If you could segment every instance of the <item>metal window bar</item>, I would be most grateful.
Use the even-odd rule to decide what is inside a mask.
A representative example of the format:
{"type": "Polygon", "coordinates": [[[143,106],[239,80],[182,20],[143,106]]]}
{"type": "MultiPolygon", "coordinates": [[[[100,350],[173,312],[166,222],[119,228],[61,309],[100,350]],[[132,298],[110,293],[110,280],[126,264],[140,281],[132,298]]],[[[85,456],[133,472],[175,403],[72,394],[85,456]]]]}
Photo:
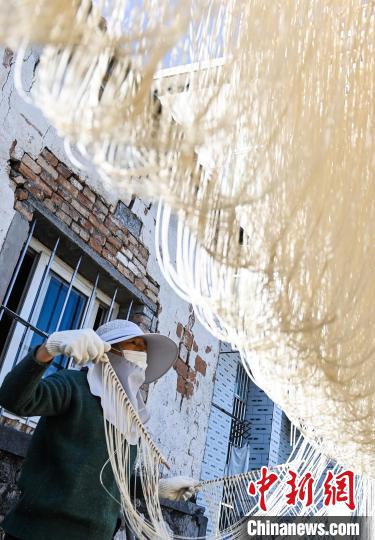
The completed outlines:
{"type": "Polygon", "coordinates": [[[78,260],[70,281],[67,293],[64,302],[56,327],[55,331],[59,331],[62,320],[65,313],[66,309],[76,278],[82,259],[81,255],[78,260]]]}
{"type": "MultiPolygon", "coordinates": [[[[86,323],[90,316],[93,308],[94,302],[96,298],[96,293],[99,280],[100,276],[98,272],[95,282],[91,291],[90,296],[86,304],[85,308],[79,327],[79,329],[83,329],[85,327],[86,323]]],[[[73,357],[71,356],[68,360],[68,367],[71,367],[73,363],[73,357]]]]}
{"type": "Polygon", "coordinates": [[[0,322],[1,322],[5,309],[6,308],[11,294],[16,280],[18,276],[19,272],[27,251],[33,235],[36,223],[36,220],[34,220],[31,226],[29,233],[22,250],[13,275],[2,303],[0,307],[0,322]]]}
{"type": "Polygon", "coordinates": [[[231,447],[233,446],[242,447],[244,439],[248,434],[250,429],[250,423],[245,419],[246,415],[247,396],[249,380],[246,372],[241,363],[239,362],[237,366],[234,401],[233,404],[233,413],[230,437],[229,441],[228,458],[229,459],[231,447]]]}
{"type": "MultiPolygon", "coordinates": [[[[39,300],[39,298],[44,288],[46,282],[53,262],[55,258],[57,249],[60,242],[60,237],[58,237],[54,246],[54,248],[50,255],[47,265],[43,273],[42,279],[38,287],[36,295],[33,301],[32,307],[28,316],[26,320],[29,324],[31,322],[34,312],[39,300]]],[[[19,344],[15,358],[13,363],[13,367],[17,364],[22,348],[27,337],[29,330],[32,328],[26,325],[19,344]]],[[[36,331],[34,328],[34,332],[36,331]]],[[[45,334],[45,332],[42,333],[45,334]]]]}
{"type": "Polygon", "coordinates": [[[117,295],[118,290],[116,287],[116,291],[115,289],[111,302],[110,308],[109,308],[107,316],[105,322],[109,322],[111,319],[114,307],[115,300],[117,295]]]}
{"type": "Polygon", "coordinates": [[[98,273],[88,301],[86,305],[84,313],[79,327],[80,329],[84,328],[85,325],[87,320],[89,320],[94,304],[94,302],[96,298],[96,293],[100,277],[99,273],[98,273]]]}
{"type": "MultiPolygon", "coordinates": [[[[251,427],[250,422],[246,420],[246,414],[247,400],[249,381],[247,374],[239,360],[237,367],[232,414],[230,415],[232,418],[228,447],[227,460],[227,464],[229,463],[232,447],[242,447],[244,441],[249,435],[251,427]]],[[[227,499],[223,499],[221,503],[222,504],[219,521],[219,526],[220,530],[224,530],[233,524],[233,505],[238,506],[239,501],[230,497],[227,499]]],[[[226,489],[230,488],[227,484],[226,489]]]]}
{"type": "MultiPolygon", "coordinates": [[[[31,323],[31,317],[43,288],[44,283],[55,256],[58,243],[57,241],[46,268],[36,294],[31,311],[27,319],[24,318],[7,307],[6,304],[9,300],[13,287],[31,240],[32,235],[29,234],[9,286],[7,292],[4,302],[0,307],[0,322],[1,317],[4,312],[11,318],[25,326],[26,332],[30,330],[47,339],[50,334],[40,329],[31,323]]],[[[63,307],[60,313],[58,323],[55,332],[59,329],[77,275],[82,258],[82,255],[78,260],[69,284],[68,290],[63,307]]],[[[97,287],[99,279],[99,274],[98,274],[89,299],[79,328],[83,328],[83,326],[88,319],[92,310],[96,296],[97,287]]],[[[105,323],[109,321],[113,313],[115,301],[117,296],[118,288],[116,288],[112,297],[110,306],[106,318],[105,323]]],[[[19,356],[22,346],[21,342],[16,355],[19,356]]],[[[26,334],[24,333],[22,337],[24,342],[26,334]]],[[[30,233],[34,232],[34,227],[32,227],[30,233]]]]}
{"type": "MultiPolygon", "coordinates": [[[[16,357],[13,363],[13,367],[17,362],[29,331],[32,331],[48,340],[49,334],[33,325],[31,321],[40,297],[45,287],[46,282],[60,242],[60,237],[58,237],[55,243],[54,248],[50,255],[47,265],[43,272],[42,278],[37,290],[29,315],[26,319],[21,316],[7,307],[8,302],[13,290],[17,278],[35,230],[36,220],[34,220],[22,250],[3,302],[0,307],[0,322],[4,313],[5,313],[14,320],[22,324],[25,328],[17,350],[16,357]]],[[[66,309],[80,266],[82,259],[81,255],[78,260],[69,283],[68,289],[55,331],[59,331],[66,309]]],[[[90,317],[95,301],[100,274],[98,273],[89,298],[86,304],[79,328],[83,328],[87,321],[90,317]]],[[[108,322],[111,318],[113,313],[115,301],[118,293],[118,288],[116,288],[112,297],[105,322],[108,322]]],[[[4,409],[0,407],[0,416],[4,409]]],[[[27,425],[29,420],[25,418],[27,425]]]]}

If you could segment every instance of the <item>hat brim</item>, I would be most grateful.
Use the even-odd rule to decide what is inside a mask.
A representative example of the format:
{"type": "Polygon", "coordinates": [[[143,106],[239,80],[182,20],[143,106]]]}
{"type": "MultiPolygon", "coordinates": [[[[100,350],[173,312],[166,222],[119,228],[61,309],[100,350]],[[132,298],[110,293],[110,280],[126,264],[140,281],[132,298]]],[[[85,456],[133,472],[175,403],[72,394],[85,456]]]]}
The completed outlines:
{"type": "Polygon", "coordinates": [[[111,344],[115,344],[123,341],[127,341],[136,337],[141,337],[147,342],[147,367],[145,373],[145,383],[152,383],[164,375],[176,362],[178,354],[178,348],[175,342],[170,337],[155,333],[138,334],[138,333],[131,336],[118,336],[113,339],[109,339],[107,342],[111,344]]]}

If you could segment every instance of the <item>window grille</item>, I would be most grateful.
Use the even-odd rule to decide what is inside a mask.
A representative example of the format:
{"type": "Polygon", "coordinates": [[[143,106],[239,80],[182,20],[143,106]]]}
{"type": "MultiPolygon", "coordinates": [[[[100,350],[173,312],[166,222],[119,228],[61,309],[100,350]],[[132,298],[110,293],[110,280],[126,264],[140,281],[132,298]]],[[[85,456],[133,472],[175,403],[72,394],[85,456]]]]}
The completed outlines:
{"type": "MultiPolygon", "coordinates": [[[[101,276],[99,271],[94,281],[90,282],[80,274],[82,255],[78,254],[74,268],[68,265],[58,255],[61,236],[56,236],[52,250],[48,249],[34,237],[35,220],[31,226],[12,277],[0,308],[0,354],[1,380],[23,357],[29,351],[44,341],[53,331],[90,327],[95,328],[117,316],[119,307],[116,301],[118,290],[116,283],[113,283],[112,297],[99,289],[101,276]]],[[[54,358],[53,362],[46,372],[46,376],[61,369],[72,366],[72,359],[61,356],[54,358]]]]}
{"type": "MultiPolygon", "coordinates": [[[[238,361],[235,387],[232,422],[229,442],[230,446],[242,447],[244,442],[248,438],[250,431],[250,424],[246,419],[246,413],[248,393],[248,388],[249,378],[241,362],[238,361]]],[[[229,447],[228,457],[230,453],[230,449],[229,447]]]]}

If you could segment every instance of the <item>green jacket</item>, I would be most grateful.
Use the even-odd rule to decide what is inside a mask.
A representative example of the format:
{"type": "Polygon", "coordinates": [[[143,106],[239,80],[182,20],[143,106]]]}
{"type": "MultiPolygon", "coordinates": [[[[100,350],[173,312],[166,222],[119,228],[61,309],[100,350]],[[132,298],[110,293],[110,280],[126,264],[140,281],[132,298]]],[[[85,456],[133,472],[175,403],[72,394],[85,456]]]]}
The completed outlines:
{"type": "MultiPolygon", "coordinates": [[[[17,505],[5,518],[2,525],[6,532],[22,540],[110,540],[113,536],[120,513],[120,505],[106,493],[100,482],[100,473],[108,458],[100,399],[90,393],[85,371],[63,370],[44,379],[42,377],[47,367],[35,362],[35,350],[21,361],[6,377],[0,389],[0,404],[8,410],[20,416],[41,416],[32,439],[28,454],[23,465],[18,484],[22,493],[17,505]]],[[[120,495],[109,462],[103,472],[103,483],[116,500],[120,501],[120,495]]],[[[132,466],[135,460],[135,447],[132,447],[132,466]]]]}

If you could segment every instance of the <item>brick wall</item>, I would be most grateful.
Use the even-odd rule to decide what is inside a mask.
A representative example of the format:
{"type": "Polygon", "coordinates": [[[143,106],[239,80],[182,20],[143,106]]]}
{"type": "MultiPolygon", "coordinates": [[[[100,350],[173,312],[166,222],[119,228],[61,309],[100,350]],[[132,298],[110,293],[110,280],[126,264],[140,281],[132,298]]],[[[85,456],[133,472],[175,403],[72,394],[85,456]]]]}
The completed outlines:
{"type": "MultiPolygon", "coordinates": [[[[126,227],[113,206],[91,188],[52,153],[48,148],[44,148],[40,154],[34,157],[25,152],[20,160],[13,157],[13,146],[10,159],[10,174],[15,195],[14,208],[30,221],[33,216],[33,207],[30,201],[33,197],[39,201],[97,253],[112,265],[123,275],[134,284],[137,289],[159,307],[159,285],[147,272],[149,252],[140,240],[126,227]]],[[[142,313],[138,313],[136,323],[148,327],[149,319],[142,313]]]]}
{"type": "MultiPolygon", "coordinates": [[[[189,307],[190,313],[188,321],[185,325],[178,323],[176,330],[176,334],[180,341],[179,346],[179,353],[178,358],[174,367],[177,373],[177,392],[181,394],[182,398],[190,398],[193,394],[195,387],[199,385],[200,376],[206,376],[207,364],[202,358],[199,353],[199,347],[195,339],[193,328],[195,321],[195,316],[191,304],[189,307]]],[[[207,354],[211,349],[208,345],[205,350],[207,354]]]]}

